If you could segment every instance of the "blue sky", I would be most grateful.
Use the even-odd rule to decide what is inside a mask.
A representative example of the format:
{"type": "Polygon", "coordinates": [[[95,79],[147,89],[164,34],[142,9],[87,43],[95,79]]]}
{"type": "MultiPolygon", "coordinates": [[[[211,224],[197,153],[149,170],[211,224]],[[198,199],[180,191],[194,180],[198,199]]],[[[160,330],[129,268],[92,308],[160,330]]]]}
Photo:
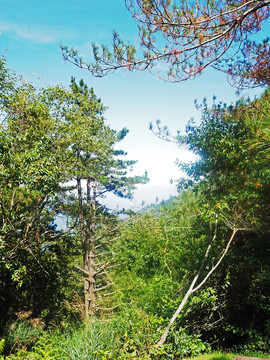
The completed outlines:
{"type": "MultiPolygon", "coordinates": [[[[126,9],[123,0],[106,0],[102,1],[92,0],[42,0],[0,0],[0,40],[1,54],[6,50],[8,66],[38,86],[61,84],[68,86],[72,75],[78,79],[83,78],[88,85],[93,87],[95,92],[109,108],[105,115],[108,124],[117,131],[125,126],[131,131],[120,147],[128,152],[128,158],[139,160],[133,172],[141,175],[147,169],[151,180],[148,185],[139,187],[135,195],[133,205],[139,207],[143,199],[148,203],[160,199],[166,198],[171,194],[175,194],[175,188],[168,183],[170,179],[177,179],[180,175],[174,163],[177,158],[184,161],[191,159],[190,154],[172,144],[157,139],[148,129],[150,123],[160,119],[163,124],[168,126],[172,133],[178,130],[183,131],[190,116],[199,121],[200,115],[194,106],[194,99],[200,101],[205,97],[211,100],[214,94],[218,99],[229,103],[235,100],[235,89],[229,86],[224,75],[210,70],[197,79],[183,83],[165,83],[148,73],[131,73],[121,71],[102,79],[96,79],[87,72],[63,61],[59,44],[77,47],[81,55],[86,56],[91,51],[91,42],[110,44],[113,29],[118,29],[123,38],[132,42],[136,40],[136,32],[137,26],[126,9]]],[[[261,33],[262,37],[269,36],[269,25],[261,33]]],[[[122,202],[119,206],[130,206],[129,202],[122,202]]],[[[253,96],[254,91],[249,91],[249,95],[253,96]]]]}

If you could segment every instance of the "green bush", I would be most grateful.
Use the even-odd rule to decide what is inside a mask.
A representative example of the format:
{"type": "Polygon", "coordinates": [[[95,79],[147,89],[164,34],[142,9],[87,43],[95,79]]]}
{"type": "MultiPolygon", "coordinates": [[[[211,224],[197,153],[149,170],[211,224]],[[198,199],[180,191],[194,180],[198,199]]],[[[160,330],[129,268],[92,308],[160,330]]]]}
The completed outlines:
{"type": "Polygon", "coordinates": [[[172,344],[172,350],[173,354],[178,356],[180,358],[192,357],[197,356],[205,352],[209,352],[211,349],[210,345],[206,342],[203,342],[200,334],[189,334],[183,329],[181,328],[177,330],[172,330],[168,338],[168,343],[172,344]]]}
{"type": "Polygon", "coordinates": [[[53,360],[60,359],[62,358],[58,356],[58,349],[55,348],[52,342],[49,338],[48,335],[43,335],[45,336],[41,337],[34,347],[30,351],[22,350],[13,355],[9,356],[8,359],[17,360],[53,360]]]}
{"type": "Polygon", "coordinates": [[[42,328],[35,327],[29,323],[25,321],[15,321],[15,322],[7,324],[3,332],[3,336],[5,340],[5,355],[10,354],[14,354],[23,351],[27,352],[29,350],[33,347],[41,336],[43,332],[42,328]]]}
{"type": "Polygon", "coordinates": [[[0,342],[0,360],[4,360],[4,356],[2,354],[4,350],[5,344],[5,339],[1,339],[0,342]]]}

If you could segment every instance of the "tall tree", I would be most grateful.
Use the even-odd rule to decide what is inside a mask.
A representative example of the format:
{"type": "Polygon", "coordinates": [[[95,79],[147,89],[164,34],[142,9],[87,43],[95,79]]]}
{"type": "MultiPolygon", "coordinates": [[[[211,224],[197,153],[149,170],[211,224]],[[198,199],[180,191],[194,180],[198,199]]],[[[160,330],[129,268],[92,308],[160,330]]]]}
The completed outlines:
{"type": "Polygon", "coordinates": [[[269,56],[269,39],[260,44],[253,43],[250,38],[253,34],[259,32],[269,16],[270,6],[270,0],[239,0],[235,1],[227,0],[184,1],[174,0],[125,0],[125,4],[131,15],[138,23],[138,37],[140,41],[140,51],[138,52],[135,46],[125,42],[120,38],[118,33],[114,31],[112,49],[110,51],[107,46],[102,46],[101,51],[97,45],[93,45],[94,62],[86,63],[78,54],[76,50],[63,46],[62,51],[64,58],[78,66],[89,70],[95,76],[102,77],[120,68],[131,70],[147,70],[168,81],[183,81],[198,76],[208,67],[219,68],[235,78],[239,76],[246,84],[258,86],[269,84],[269,65],[267,60],[269,56]],[[234,62],[230,62],[236,54],[243,55],[241,60],[234,62]],[[163,63],[162,67],[157,65],[163,63]]]}
{"type": "Polygon", "coordinates": [[[257,230],[263,231],[269,229],[270,214],[269,210],[269,185],[270,181],[268,168],[269,164],[269,147],[270,141],[268,128],[269,124],[269,91],[267,90],[260,98],[253,101],[240,100],[235,106],[227,106],[221,103],[216,103],[209,109],[205,101],[201,106],[202,114],[202,120],[199,126],[195,125],[191,120],[187,127],[187,139],[179,138],[180,143],[186,142],[189,149],[199,156],[199,160],[193,163],[179,165],[190,177],[188,181],[183,180],[182,186],[188,182],[191,186],[198,186],[207,194],[209,205],[226,212],[228,217],[239,216],[239,227],[245,223],[257,230]]]}
{"type": "MultiPolygon", "coordinates": [[[[147,176],[129,177],[126,172],[136,161],[125,161],[122,156],[127,155],[121,150],[115,150],[116,144],[125,137],[128,131],[124,128],[119,133],[113,130],[105,124],[103,115],[106,108],[96,96],[92,88],[88,88],[81,79],[78,85],[73,77],[71,84],[71,92],[59,87],[46,90],[47,101],[51,102],[51,108],[62,123],[65,137],[68,162],[66,167],[67,171],[67,180],[74,181],[77,194],[74,204],[76,211],[71,213],[78,221],[83,261],[81,266],[76,267],[84,274],[84,307],[86,316],[95,315],[98,308],[96,301],[98,288],[104,288],[108,285],[97,278],[105,274],[107,269],[112,266],[111,259],[104,257],[107,244],[110,243],[110,237],[114,232],[112,227],[116,220],[110,211],[99,200],[109,192],[121,197],[129,197],[136,184],[147,181],[147,176]],[[109,230],[105,230],[107,223],[111,223],[109,230]],[[103,256],[104,262],[100,261],[103,256]]],[[[72,193],[70,198],[75,198],[72,193]]]]}
{"type": "Polygon", "coordinates": [[[1,70],[1,90],[6,89],[1,94],[2,124],[0,130],[0,155],[1,159],[0,172],[0,228],[1,276],[0,283],[4,313],[20,310],[26,306],[37,316],[43,310],[52,310],[53,306],[57,306],[62,290],[61,281],[67,276],[67,256],[69,244],[68,237],[56,228],[53,222],[55,218],[57,206],[57,194],[60,190],[59,181],[63,180],[62,174],[63,164],[63,155],[54,136],[56,128],[54,120],[50,115],[48,107],[42,102],[38,93],[32,85],[19,82],[4,66],[1,70]],[[48,296],[42,300],[42,294],[45,290],[48,296]]]}
{"type": "Polygon", "coordinates": [[[0,129],[0,155],[1,159],[0,172],[0,264],[1,270],[0,285],[3,295],[4,309],[11,308],[15,311],[26,305],[38,315],[43,309],[58,305],[57,294],[61,297],[64,284],[68,283],[67,276],[71,240],[75,238],[76,229],[70,227],[68,232],[57,228],[54,222],[58,214],[73,215],[78,219],[79,230],[83,259],[82,271],[84,274],[85,308],[87,315],[96,311],[95,299],[97,290],[96,278],[109,268],[108,256],[104,265],[96,253],[100,247],[100,256],[105,255],[107,245],[110,241],[116,219],[98,200],[110,191],[118,196],[129,196],[137,183],[147,181],[147,177],[128,177],[127,170],[135,161],[126,161],[122,158],[126,153],[115,149],[115,145],[126,135],[127,129],[117,132],[105,125],[103,114],[106,108],[92,91],[81,81],[79,86],[73,78],[70,91],[58,86],[39,90],[29,83],[15,78],[6,68],[3,59],[0,75],[0,99],[2,123],[0,129]],[[78,198],[74,202],[74,188],[71,183],[74,180],[78,198]],[[104,229],[110,221],[111,228],[104,236],[104,229]],[[41,301],[44,290],[47,291],[46,301],[41,301]],[[50,296],[55,296],[55,302],[50,301],[50,296]]]}

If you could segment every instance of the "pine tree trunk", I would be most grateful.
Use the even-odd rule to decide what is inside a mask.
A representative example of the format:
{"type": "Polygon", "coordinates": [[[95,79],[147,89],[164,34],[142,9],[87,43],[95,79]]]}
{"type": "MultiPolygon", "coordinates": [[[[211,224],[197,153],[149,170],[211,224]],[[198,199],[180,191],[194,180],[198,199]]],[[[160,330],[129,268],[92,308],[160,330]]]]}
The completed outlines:
{"type": "Polygon", "coordinates": [[[93,194],[91,198],[91,180],[89,177],[87,180],[87,212],[88,213],[84,214],[83,203],[81,179],[77,177],[78,204],[79,202],[79,216],[81,239],[81,243],[83,259],[84,288],[84,304],[85,316],[86,320],[89,316],[94,316],[96,312],[96,298],[95,291],[96,293],[95,277],[96,273],[95,264],[95,238],[96,216],[96,191],[97,185],[95,179],[93,186],[93,194]]]}
{"type": "Polygon", "coordinates": [[[91,199],[91,179],[87,177],[87,205],[88,211],[86,225],[86,235],[87,255],[86,259],[87,259],[86,267],[85,269],[89,274],[88,278],[87,301],[86,314],[91,316],[95,315],[96,311],[96,297],[95,293],[96,289],[95,278],[95,237],[96,215],[96,182],[94,182],[93,187],[93,195],[91,199]]]}
{"type": "Polygon", "coordinates": [[[88,272],[88,262],[87,257],[88,259],[87,248],[86,239],[84,226],[84,222],[83,205],[82,194],[81,179],[77,177],[77,185],[78,199],[79,215],[80,231],[81,243],[83,258],[84,281],[84,301],[85,315],[87,315],[88,311],[88,293],[89,283],[87,279],[86,275],[88,272]]]}

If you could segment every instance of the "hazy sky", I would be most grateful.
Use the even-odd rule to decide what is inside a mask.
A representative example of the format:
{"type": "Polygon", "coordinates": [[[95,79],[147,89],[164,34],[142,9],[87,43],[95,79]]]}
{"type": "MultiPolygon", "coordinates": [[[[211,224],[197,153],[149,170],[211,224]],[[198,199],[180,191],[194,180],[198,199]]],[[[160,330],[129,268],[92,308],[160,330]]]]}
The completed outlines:
{"type": "MultiPolygon", "coordinates": [[[[0,0],[0,38],[1,54],[6,50],[8,66],[38,86],[51,85],[58,83],[68,86],[72,75],[78,79],[83,78],[108,108],[105,115],[108,125],[117,130],[125,126],[131,131],[120,146],[128,152],[128,158],[138,160],[138,164],[134,167],[134,174],[143,174],[146,169],[151,180],[148,185],[141,186],[135,194],[134,203],[139,207],[143,199],[148,203],[158,198],[163,199],[175,193],[175,187],[169,184],[170,179],[177,179],[180,175],[174,163],[177,158],[184,161],[191,160],[190,154],[172,144],[158,139],[148,130],[150,122],[154,122],[158,119],[174,133],[177,129],[183,131],[190,116],[199,121],[200,115],[193,105],[196,98],[199,102],[205,97],[211,101],[214,94],[218,99],[229,103],[235,100],[235,89],[229,86],[224,75],[213,71],[208,71],[202,76],[194,80],[183,83],[166,83],[145,72],[144,73],[120,71],[102,79],[96,79],[89,73],[63,61],[59,44],[72,46],[78,49],[81,55],[86,56],[91,50],[91,42],[110,44],[113,29],[118,29],[123,38],[132,42],[136,40],[136,32],[137,26],[126,9],[123,0],[52,0],[0,0]]],[[[269,25],[260,33],[263,38],[269,36],[269,25]]],[[[119,204],[121,206],[131,206],[128,202],[119,204]]],[[[254,92],[248,91],[252,97],[254,92]]]]}

